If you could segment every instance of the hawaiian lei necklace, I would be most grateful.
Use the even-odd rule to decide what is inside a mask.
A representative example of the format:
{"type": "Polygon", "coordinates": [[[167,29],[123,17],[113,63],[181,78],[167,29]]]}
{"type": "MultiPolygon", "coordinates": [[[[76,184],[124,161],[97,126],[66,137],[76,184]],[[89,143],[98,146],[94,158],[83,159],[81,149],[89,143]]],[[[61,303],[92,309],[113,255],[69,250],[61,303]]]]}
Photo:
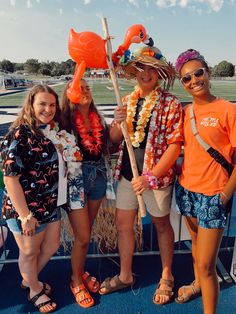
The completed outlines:
{"type": "Polygon", "coordinates": [[[142,106],[137,123],[135,133],[134,130],[133,124],[137,106],[138,100],[140,96],[140,91],[139,87],[135,87],[135,90],[128,96],[127,109],[127,116],[126,120],[128,132],[131,140],[132,145],[135,147],[139,147],[140,143],[144,140],[145,135],[145,131],[144,131],[150,117],[153,109],[155,105],[160,97],[160,95],[158,92],[159,87],[156,87],[145,99],[142,106]]]}
{"type": "Polygon", "coordinates": [[[89,152],[94,154],[97,155],[101,152],[102,144],[103,144],[102,139],[103,134],[102,133],[103,128],[100,121],[100,118],[97,113],[93,111],[89,112],[88,118],[89,118],[90,125],[92,132],[91,130],[92,135],[91,136],[85,124],[85,123],[84,119],[82,115],[78,110],[75,117],[75,122],[76,128],[81,138],[81,142],[85,149],[89,150],[89,152]]]}
{"type": "Polygon", "coordinates": [[[78,162],[82,161],[82,154],[77,145],[75,136],[71,134],[64,130],[60,130],[57,122],[52,121],[48,124],[41,130],[45,137],[46,137],[51,140],[57,149],[61,152],[63,158],[67,163],[68,172],[73,173],[75,172],[75,168],[79,167],[79,166],[78,162]]]}

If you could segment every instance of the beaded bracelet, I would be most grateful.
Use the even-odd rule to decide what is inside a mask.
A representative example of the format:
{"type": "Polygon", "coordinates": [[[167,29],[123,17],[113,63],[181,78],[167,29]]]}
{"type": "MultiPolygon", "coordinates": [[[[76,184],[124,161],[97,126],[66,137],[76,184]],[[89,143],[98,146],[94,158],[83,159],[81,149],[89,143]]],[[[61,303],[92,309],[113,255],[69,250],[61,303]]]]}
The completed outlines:
{"type": "Polygon", "coordinates": [[[228,195],[222,191],[220,193],[227,201],[229,199],[228,195]]]}
{"type": "Polygon", "coordinates": [[[19,215],[18,219],[24,224],[27,223],[33,216],[32,212],[28,212],[30,213],[28,215],[24,217],[20,217],[19,215]]]}
{"type": "Polygon", "coordinates": [[[146,173],[145,171],[142,175],[147,178],[149,189],[154,189],[152,188],[156,187],[157,183],[157,179],[150,170],[148,173],[148,170],[146,173]]]}

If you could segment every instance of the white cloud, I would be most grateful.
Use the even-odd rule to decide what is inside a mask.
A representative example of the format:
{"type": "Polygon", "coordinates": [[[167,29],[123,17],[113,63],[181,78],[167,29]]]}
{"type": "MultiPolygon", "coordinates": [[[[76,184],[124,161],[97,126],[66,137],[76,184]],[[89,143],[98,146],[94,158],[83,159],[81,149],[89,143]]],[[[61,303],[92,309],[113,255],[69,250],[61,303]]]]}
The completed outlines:
{"type": "Polygon", "coordinates": [[[146,7],[149,7],[149,1],[147,0],[145,0],[145,3],[146,7]]]}
{"type": "Polygon", "coordinates": [[[15,7],[16,1],[17,0],[10,0],[10,5],[14,7],[15,7]]]}
{"type": "Polygon", "coordinates": [[[179,5],[184,8],[185,7],[188,5],[189,0],[180,0],[180,1],[179,5]]]}
{"type": "Polygon", "coordinates": [[[139,5],[138,0],[128,0],[129,3],[137,7],[139,7],[139,5]]]}
{"type": "Polygon", "coordinates": [[[91,3],[91,0],[84,0],[84,5],[87,5],[91,3]]]}
{"type": "Polygon", "coordinates": [[[220,11],[224,3],[224,0],[206,0],[207,4],[208,2],[210,7],[213,11],[217,12],[220,11]]]}
{"type": "Polygon", "coordinates": [[[32,8],[32,4],[31,0],[27,0],[27,6],[28,10],[30,8],[32,8]]]}
{"type": "MultiPolygon", "coordinates": [[[[186,8],[186,7],[190,8],[194,5],[200,5],[205,3],[206,4],[209,6],[210,10],[217,12],[220,11],[224,3],[224,0],[156,0],[156,5],[159,7],[164,8],[176,6],[181,6],[179,7],[186,8]]],[[[235,0],[230,0],[232,4],[235,0]]],[[[203,9],[197,9],[199,12],[203,9]]]]}
{"type": "Polygon", "coordinates": [[[59,10],[59,14],[61,17],[63,13],[63,9],[61,7],[59,10]]]}
{"type": "Polygon", "coordinates": [[[36,0],[37,3],[40,3],[40,0],[36,0]]]}

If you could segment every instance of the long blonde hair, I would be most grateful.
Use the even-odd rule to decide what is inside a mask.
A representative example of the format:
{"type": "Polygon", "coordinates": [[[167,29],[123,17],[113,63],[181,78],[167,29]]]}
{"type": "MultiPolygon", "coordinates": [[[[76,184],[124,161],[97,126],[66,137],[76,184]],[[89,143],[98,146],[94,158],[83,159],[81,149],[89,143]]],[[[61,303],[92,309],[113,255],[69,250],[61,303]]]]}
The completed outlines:
{"type": "Polygon", "coordinates": [[[39,93],[47,93],[51,94],[55,97],[56,103],[56,113],[54,119],[54,121],[60,123],[60,110],[58,96],[54,90],[50,87],[47,85],[43,84],[39,84],[34,86],[27,95],[22,108],[18,115],[17,119],[14,121],[10,127],[10,130],[12,130],[19,126],[23,124],[28,126],[34,133],[38,133],[38,122],[35,116],[35,114],[33,106],[35,98],[35,96],[39,93]]]}

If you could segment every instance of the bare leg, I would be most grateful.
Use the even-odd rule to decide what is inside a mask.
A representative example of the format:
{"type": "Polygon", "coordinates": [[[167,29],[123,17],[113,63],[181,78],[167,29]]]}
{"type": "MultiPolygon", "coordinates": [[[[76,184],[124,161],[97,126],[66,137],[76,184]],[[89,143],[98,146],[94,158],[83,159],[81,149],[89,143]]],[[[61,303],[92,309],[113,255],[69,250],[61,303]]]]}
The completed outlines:
{"type": "MultiPolygon", "coordinates": [[[[28,283],[30,290],[30,299],[37,294],[42,290],[42,286],[38,280],[38,274],[37,263],[38,257],[40,253],[40,248],[45,238],[45,230],[37,234],[32,237],[16,234],[14,234],[15,239],[19,248],[19,267],[21,275],[24,281],[28,283]]],[[[51,299],[44,294],[36,301],[36,305],[47,301],[51,299]]],[[[45,311],[53,309],[57,306],[54,303],[43,306],[40,311],[45,311]]]]}
{"type": "Polygon", "coordinates": [[[135,245],[135,238],[134,231],[133,227],[135,218],[137,213],[136,210],[131,210],[127,211],[117,209],[116,214],[116,226],[118,234],[118,246],[120,258],[120,273],[119,277],[121,281],[125,283],[133,281],[132,268],[132,262],[135,245]]]}
{"type": "MultiPolygon", "coordinates": [[[[183,217],[185,218],[185,222],[189,233],[191,237],[192,245],[192,256],[193,260],[194,280],[194,286],[196,291],[198,291],[200,287],[200,280],[198,266],[197,268],[198,260],[197,254],[198,228],[197,220],[196,218],[188,217],[183,217]]],[[[178,289],[178,302],[182,303],[186,297],[187,301],[193,294],[193,288],[192,288],[190,283],[188,284],[190,287],[185,286],[178,289]]]]}
{"type": "Polygon", "coordinates": [[[191,237],[192,245],[192,251],[193,265],[195,281],[194,287],[200,287],[200,280],[198,272],[197,263],[197,246],[198,228],[197,219],[195,218],[185,217],[185,222],[189,233],[191,237]]]}
{"type": "Polygon", "coordinates": [[[41,246],[37,264],[38,271],[38,275],[40,273],[42,269],[43,269],[50,259],[57,251],[60,245],[60,221],[56,221],[56,222],[49,223],[46,228],[45,237],[45,238],[41,246]]]}
{"type": "Polygon", "coordinates": [[[92,226],[96,217],[102,201],[101,199],[99,200],[88,200],[88,205],[89,211],[88,210],[90,225],[91,229],[92,227],[92,226]]]}
{"type": "MultiPolygon", "coordinates": [[[[133,254],[135,245],[135,239],[133,227],[134,221],[136,214],[136,210],[126,210],[116,209],[116,226],[118,234],[118,246],[120,257],[120,270],[119,279],[124,283],[129,283],[133,282],[132,265],[133,254]]],[[[105,282],[103,282],[100,289],[101,294],[106,294],[106,289],[104,286],[105,282]]],[[[113,277],[110,281],[110,286],[115,288],[116,283],[113,277]]]]}
{"type": "Polygon", "coordinates": [[[217,276],[216,267],[216,263],[221,241],[223,233],[224,228],[218,229],[204,229],[200,227],[198,228],[197,251],[197,266],[199,274],[202,294],[204,311],[204,314],[215,314],[219,295],[219,284],[217,276]]]}
{"type": "MultiPolygon", "coordinates": [[[[160,251],[160,255],[162,264],[162,278],[168,280],[174,280],[171,269],[172,267],[173,252],[174,244],[174,234],[173,229],[170,223],[170,219],[169,214],[163,217],[153,217],[152,215],[152,222],[154,223],[157,233],[157,237],[160,251]]],[[[156,294],[155,301],[160,304],[163,304],[169,301],[170,297],[169,296],[156,294]]],[[[165,284],[161,284],[159,288],[159,289],[172,291],[172,290],[169,286],[165,284]]]]}
{"type": "MultiPolygon", "coordinates": [[[[40,253],[38,255],[37,265],[38,275],[42,269],[43,269],[50,259],[58,249],[60,244],[60,221],[55,221],[57,222],[50,223],[46,226],[44,240],[41,245],[40,249],[40,253]]],[[[28,283],[24,280],[22,281],[23,285],[28,286],[28,283]]],[[[41,286],[42,288],[42,284],[41,282],[41,286]]]]}
{"type": "Polygon", "coordinates": [[[74,241],[71,253],[72,278],[73,287],[76,287],[82,283],[82,276],[84,272],[84,265],[90,238],[90,225],[87,205],[82,209],[74,210],[68,215],[73,231],[74,237],[74,241]]]}
{"type": "Polygon", "coordinates": [[[73,230],[74,236],[74,242],[71,255],[72,271],[72,276],[73,286],[75,287],[82,283],[82,276],[84,272],[84,268],[86,256],[90,240],[91,230],[92,225],[96,216],[102,200],[89,200],[83,209],[73,210],[69,215],[69,219],[73,230]]]}

